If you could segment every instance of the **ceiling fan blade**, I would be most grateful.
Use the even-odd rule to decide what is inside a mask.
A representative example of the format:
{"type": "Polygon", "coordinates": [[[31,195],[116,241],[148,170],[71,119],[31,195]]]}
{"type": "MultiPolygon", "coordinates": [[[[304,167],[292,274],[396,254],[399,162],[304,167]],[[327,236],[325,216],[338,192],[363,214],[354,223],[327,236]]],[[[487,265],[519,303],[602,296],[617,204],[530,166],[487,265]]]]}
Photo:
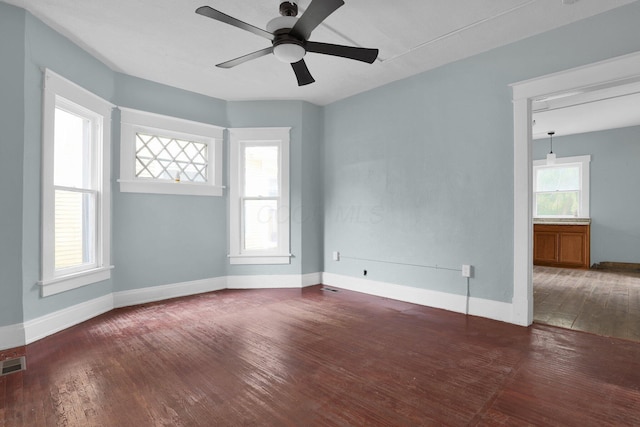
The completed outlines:
{"type": "Polygon", "coordinates": [[[311,75],[303,58],[302,60],[291,64],[296,76],[298,82],[298,86],[302,86],[310,84],[316,81],[311,75]]]}
{"type": "Polygon", "coordinates": [[[306,51],[316,53],[342,57],[365,62],[370,64],[374,62],[378,55],[378,49],[372,49],[324,43],[314,42],[306,42],[305,47],[306,51]]]}
{"type": "Polygon", "coordinates": [[[267,55],[273,52],[273,47],[269,47],[243,56],[215,65],[221,68],[231,68],[254,59],[267,55]]]}
{"type": "Polygon", "coordinates": [[[273,34],[254,26],[239,20],[214,9],[208,6],[203,6],[196,9],[196,13],[216,20],[236,27],[253,33],[273,41],[274,37],[273,34]]]}
{"type": "Polygon", "coordinates": [[[314,29],[332,13],[344,4],[344,0],[312,0],[309,6],[296,23],[290,32],[291,35],[301,40],[307,40],[314,29]]]}

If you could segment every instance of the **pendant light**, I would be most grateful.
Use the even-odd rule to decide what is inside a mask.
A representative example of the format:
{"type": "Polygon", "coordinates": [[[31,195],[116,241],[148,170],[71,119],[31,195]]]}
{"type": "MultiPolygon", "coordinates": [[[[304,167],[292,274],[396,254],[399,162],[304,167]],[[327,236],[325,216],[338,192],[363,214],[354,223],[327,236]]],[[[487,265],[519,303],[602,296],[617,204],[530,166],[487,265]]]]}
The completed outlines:
{"type": "Polygon", "coordinates": [[[556,133],[553,131],[549,131],[548,134],[550,138],[550,152],[547,154],[546,159],[546,163],[547,165],[551,165],[555,164],[556,160],[556,156],[553,152],[552,140],[553,136],[556,133]]]}

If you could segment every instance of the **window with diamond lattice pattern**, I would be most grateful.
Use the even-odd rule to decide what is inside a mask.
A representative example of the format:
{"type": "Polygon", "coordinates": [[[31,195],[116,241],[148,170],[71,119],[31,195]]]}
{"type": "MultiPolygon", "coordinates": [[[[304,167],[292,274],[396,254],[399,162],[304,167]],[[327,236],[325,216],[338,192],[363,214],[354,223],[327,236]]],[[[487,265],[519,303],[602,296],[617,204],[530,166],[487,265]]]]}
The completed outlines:
{"type": "Polygon", "coordinates": [[[206,183],[208,179],[208,145],[204,143],[141,133],[136,133],[136,177],[161,180],[183,181],[199,183],[206,183]]]}

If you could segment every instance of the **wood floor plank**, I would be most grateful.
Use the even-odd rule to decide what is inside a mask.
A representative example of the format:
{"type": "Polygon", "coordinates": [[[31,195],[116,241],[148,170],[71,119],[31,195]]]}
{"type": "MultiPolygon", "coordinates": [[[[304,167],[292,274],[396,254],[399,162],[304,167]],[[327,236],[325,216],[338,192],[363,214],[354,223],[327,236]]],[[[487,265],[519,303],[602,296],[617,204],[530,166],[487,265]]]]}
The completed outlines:
{"type": "Polygon", "coordinates": [[[301,290],[222,291],[116,310],[26,346],[28,370],[0,378],[0,427],[79,426],[338,426],[599,425],[640,425],[640,343],[596,336],[542,325],[527,328],[346,291],[329,293],[315,287],[301,290]]]}
{"type": "Polygon", "coordinates": [[[534,295],[540,293],[546,295],[544,302],[538,305],[534,298],[534,322],[594,333],[600,335],[617,337],[626,339],[637,340],[640,334],[640,324],[637,320],[637,316],[640,312],[640,275],[636,272],[620,272],[612,271],[563,269],[535,266],[534,271],[534,295]],[[557,301],[552,307],[549,301],[557,301]]]}

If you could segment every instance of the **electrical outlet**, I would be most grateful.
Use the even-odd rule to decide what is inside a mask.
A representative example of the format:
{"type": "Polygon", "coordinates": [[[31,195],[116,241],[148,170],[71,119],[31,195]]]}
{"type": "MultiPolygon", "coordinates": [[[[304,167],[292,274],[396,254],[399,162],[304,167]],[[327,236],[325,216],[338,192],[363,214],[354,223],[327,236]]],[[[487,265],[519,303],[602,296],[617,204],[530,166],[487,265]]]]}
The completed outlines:
{"type": "Polygon", "coordinates": [[[338,251],[334,251],[332,254],[333,261],[340,261],[340,253],[338,251]]]}
{"type": "Polygon", "coordinates": [[[472,274],[472,266],[470,265],[462,265],[462,277],[470,278],[472,274]]]}

